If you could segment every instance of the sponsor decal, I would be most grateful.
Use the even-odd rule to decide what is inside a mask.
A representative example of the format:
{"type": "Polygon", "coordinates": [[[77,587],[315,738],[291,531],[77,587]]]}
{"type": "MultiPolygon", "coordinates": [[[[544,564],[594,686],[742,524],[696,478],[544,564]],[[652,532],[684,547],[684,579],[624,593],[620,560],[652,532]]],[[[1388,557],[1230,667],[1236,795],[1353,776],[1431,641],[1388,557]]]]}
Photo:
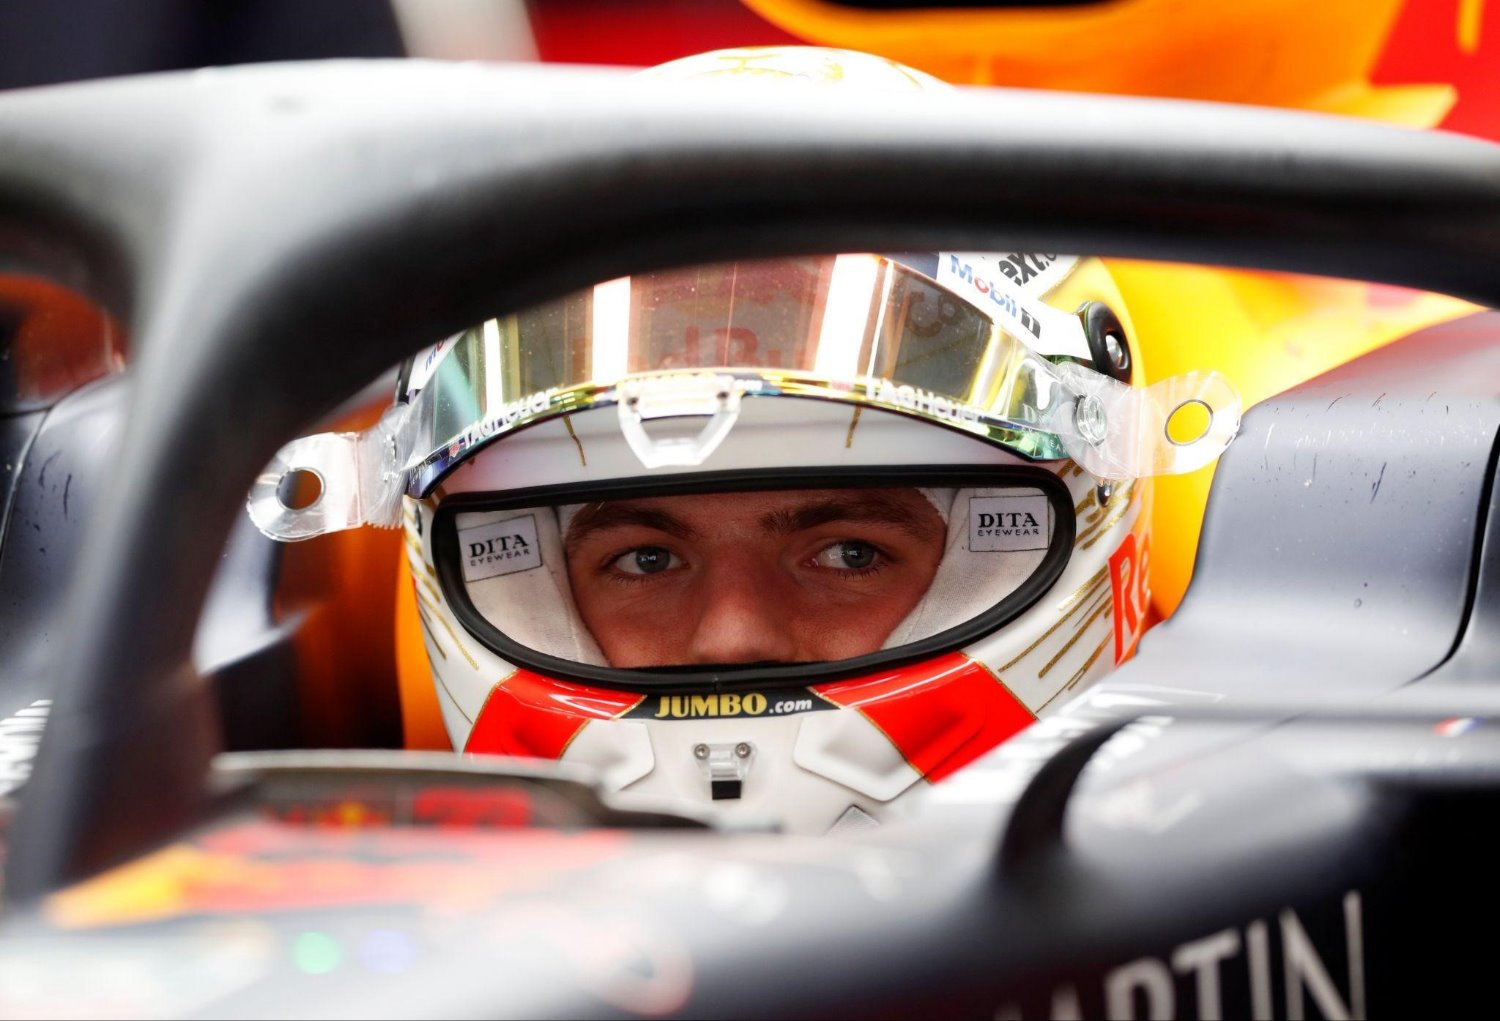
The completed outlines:
{"type": "Polygon", "coordinates": [[[463,574],[466,584],[533,569],[543,565],[534,516],[526,515],[458,531],[458,537],[461,549],[463,574]]]}
{"type": "Polygon", "coordinates": [[[1042,300],[1071,274],[1080,260],[1074,256],[1032,253],[946,253],[939,256],[935,280],[994,318],[1037,353],[1048,356],[1061,356],[1091,362],[1092,356],[1079,318],[1042,300]]]}
{"type": "Polygon", "coordinates": [[[999,257],[998,261],[974,259],[949,252],[947,265],[940,264],[939,282],[953,288],[973,300],[976,294],[986,300],[974,302],[994,314],[999,314],[1019,325],[1024,332],[1037,339],[1042,337],[1042,324],[1027,306],[1018,301],[1014,286],[1030,279],[1058,258],[1054,255],[1032,255],[1012,253],[999,257]],[[1007,278],[1008,283],[1000,283],[994,276],[986,275],[987,269],[1007,278]]]}
{"type": "Polygon", "coordinates": [[[422,390],[434,374],[438,365],[446,354],[452,349],[459,335],[452,335],[433,346],[414,366],[407,384],[407,395],[411,396],[422,390]]]}
{"type": "Polygon", "coordinates": [[[524,419],[543,413],[548,409],[554,396],[560,392],[560,388],[552,387],[506,403],[482,420],[466,429],[459,442],[466,448],[507,429],[524,419]]]}
{"type": "Polygon", "coordinates": [[[0,797],[7,796],[20,788],[29,776],[50,708],[51,700],[36,701],[8,718],[0,719],[0,797]]]}
{"type": "Polygon", "coordinates": [[[1042,298],[1052,291],[1072,273],[1079,261],[1077,256],[1038,253],[1004,252],[1000,253],[944,253],[950,261],[946,269],[956,274],[966,265],[993,280],[1003,278],[1021,297],[1042,298]]]}
{"type": "Polygon", "coordinates": [[[1043,273],[1058,260],[1058,256],[1054,254],[1018,253],[1006,253],[1000,257],[999,265],[1002,272],[1012,283],[1023,287],[1033,281],[1038,275],[1043,273]]]}
{"type": "Polygon", "coordinates": [[[1161,957],[1145,956],[1120,965],[1087,982],[1061,983],[1052,989],[1050,1001],[1005,1004],[993,1013],[996,1019],[1107,1017],[1121,1019],[1145,1018],[1250,1016],[1257,1018],[1303,1019],[1311,1005],[1317,1016],[1328,1018],[1363,1018],[1367,1016],[1361,894],[1355,889],[1344,894],[1337,914],[1323,907],[1311,927],[1303,919],[1311,913],[1282,908],[1274,920],[1257,919],[1181,944],[1161,957]],[[1319,946],[1308,930],[1343,936],[1319,946]],[[1248,1005],[1238,998],[1248,992],[1248,1005]]]}
{"type": "Polygon", "coordinates": [[[1144,630],[1150,597],[1149,582],[1149,532],[1138,535],[1133,532],[1126,535],[1120,546],[1109,558],[1109,567],[1113,606],[1115,662],[1120,663],[1133,652],[1144,630]]]}
{"type": "Polygon", "coordinates": [[[867,396],[882,403],[959,423],[970,423],[978,421],[981,412],[972,405],[943,396],[922,388],[874,377],[864,377],[859,382],[864,386],[867,396]]]}
{"type": "Polygon", "coordinates": [[[1016,551],[1045,549],[1049,546],[1051,531],[1051,509],[1046,495],[1038,494],[1025,496],[973,497],[969,503],[969,551],[1016,551]]]}
{"type": "Polygon", "coordinates": [[[623,718],[660,720],[679,719],[736,718],[790,715],[838,708],[806,688],[762,692],[669,694],[648,697],[626,714],[623,718]]]}

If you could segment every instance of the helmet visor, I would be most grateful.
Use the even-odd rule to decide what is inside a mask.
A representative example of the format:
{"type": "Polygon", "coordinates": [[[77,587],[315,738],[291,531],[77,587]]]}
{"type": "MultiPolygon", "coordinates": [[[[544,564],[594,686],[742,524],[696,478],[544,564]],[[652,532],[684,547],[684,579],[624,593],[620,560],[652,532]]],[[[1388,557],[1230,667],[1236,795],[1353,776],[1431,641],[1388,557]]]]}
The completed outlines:
{"type": "Polygon", "coordinates": [[[487,322],[449,341],[429,374],[415,372],[410,386],[415,427],[422,438],[409,494],[422,496],[454,463],[494,437],[540,417],[618,399],[616,384],[625,378],[700,370],[729,373],[745,395],[788,393],[860,399],[929,417],[985,435],[1028,459],[1054,459],[1068,455],[1047,421],[1055,397],[1051,368],[998,321],[929,278],[892,259],[874,255],[843,255],[710,265],[643,274],[611,281],[526,311],[487,322]]]}
{"type": "Polygon", "coordinates": [[[976,274],[957,254],[920,257],[850,254],[716,264],[648,273],[609,281],[527,310],[487,321],[440,343],[409,368],[401,399],[374,428],[359,434],[318,434],[285,446],[257,481],[249,499],[250,516],[267,536],[290,541],[364,523],[396,525],[402,495],[423,498],[457,465],[502,435],[548,419],[594,408],[617,407],[622,431],[645,468],[699,466],[734,425],[742,399],[791,395],[893,411],[975,436],[1027,460],[1071,459],[1100,480],[1192,471],[1215,458],[1238,430],[1239,400],[1232,386],[1215,373],[1189,373],[1136,388],[1092,369],[1082,320],[976,274]],[[323,498],[308,508],[292,508],[279,497],[285,479],[304,470],[318,476],[323,498]],[[656,440],[645,432],[648,419],[707,422],[699,434],[656,440]],[[1169,435],[1167,424],[1186,408],[1204,422],[1192,435],[1169,435]]]}

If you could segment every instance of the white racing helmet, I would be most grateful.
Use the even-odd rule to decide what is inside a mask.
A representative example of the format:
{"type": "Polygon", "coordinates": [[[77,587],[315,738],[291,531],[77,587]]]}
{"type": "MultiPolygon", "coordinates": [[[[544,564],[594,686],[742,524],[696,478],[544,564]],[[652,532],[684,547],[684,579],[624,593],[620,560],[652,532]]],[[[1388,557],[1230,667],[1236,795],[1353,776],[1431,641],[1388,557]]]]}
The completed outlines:
{"type": "Polygon", "coordinates": [[[286,446],[251,492],[250,514],[267,535],[292,540],[362,523],[402,526],[437,693],[453,746],[469,753],[547,757],[591,765],[614,791],[677,799],[807,832],[873,822],[1014,733],[1127,658],[1144,627],[1149,575],[1149,476],[1198,468],[1220,454],[1238,427],[1239,398],[1220,376],[1201,372],[1141,386],[1123,323],[1104,303],[1077,300],[1076,280],[1105,272],[1097,260],[1020,253],[849,254],[740,262],[636,274],[473,327],[409,362],[398,401],[372,431],[307,437],[286,446]],[[303,470],[319,475],[322,497],[296,510],[281,500],[285,478],[303,470]]]}

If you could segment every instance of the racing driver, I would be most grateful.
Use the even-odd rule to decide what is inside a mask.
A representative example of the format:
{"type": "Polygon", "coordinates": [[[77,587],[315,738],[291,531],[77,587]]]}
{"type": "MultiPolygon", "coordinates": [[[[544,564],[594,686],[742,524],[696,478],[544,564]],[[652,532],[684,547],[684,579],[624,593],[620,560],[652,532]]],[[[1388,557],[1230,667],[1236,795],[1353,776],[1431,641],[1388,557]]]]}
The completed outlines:
{"type": "MultiPolygon", "coordinates": [[[[309,436],[285,446],[250,495],[250,514],[269,536],[293,540],[361,523],[401,526],[436,697],[453,747],[467,753],[538,757],[588,765],[607,789],[811,833],[876,823],[1100,677],[1130,655],[1144,627],[1149,588],[1151,476],[1200,468],[1218,456],[1238,428],[1239,398],[1220,376],[1198,372],[1146,384],[1120,295],[1101,260],[1035,252],[854,252],[689,266],[619,278],[473,326],[407,363],[394,405],[368,433],[309,436]],[[315,504],[293,509],[277,495],[282,479],[295,471],[316,471],[324,485],[315,504]]],[[[859,53],[791,49],[770,63],[806,78],[878,74],[859,53]]]]}

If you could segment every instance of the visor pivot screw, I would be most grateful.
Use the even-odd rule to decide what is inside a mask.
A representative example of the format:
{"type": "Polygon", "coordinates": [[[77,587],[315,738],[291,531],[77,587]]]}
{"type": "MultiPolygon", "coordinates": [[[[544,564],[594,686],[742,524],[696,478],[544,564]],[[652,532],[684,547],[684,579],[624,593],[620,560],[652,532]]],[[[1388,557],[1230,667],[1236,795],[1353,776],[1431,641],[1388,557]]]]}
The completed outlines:
{"type": "Polygon", "coordinates": [[[1106,353],[1113,367],[1122,372],[1129,367],[1129,353],[1118,334],[1111,332],[1104,335],[1104,345],[1106,353]]]}
{"type": "Polygon", "coordinates": [[[735,748],[735,753],[737,757],[744,759],[749,757],[752,750],[748,742],[739,742],[735,748]]]}
{"type": "Polygon", "coordinates": [[[628,397],[626,403],[631,408],[636,408],[639,404],[640,398],[633,395],[628,397]]]}
{"type": "Polygon", "coordinates": [[[1089,394],[1079,398],[1075,407],[1075,423],[1080,436],[1091,445],[1098,446],[1107,436],[1107,415],[1102,401],[1095,395],[1089,394]]]}
{"type": "Polygon", "coordinates": [[[1097,484],[1095,491],[1095,495],[1098,506],[1102,508],[1106,506],[1113,495],[1114,489],[1113,483],[1109,482],[1097,484]]]}
{"type": "Polygon", "coordinates": [[[703,743],[699,743],[693,748],[693,753],[696,759],[705,760],[709,757],[709,749],[707,745],[703,743]]]}

